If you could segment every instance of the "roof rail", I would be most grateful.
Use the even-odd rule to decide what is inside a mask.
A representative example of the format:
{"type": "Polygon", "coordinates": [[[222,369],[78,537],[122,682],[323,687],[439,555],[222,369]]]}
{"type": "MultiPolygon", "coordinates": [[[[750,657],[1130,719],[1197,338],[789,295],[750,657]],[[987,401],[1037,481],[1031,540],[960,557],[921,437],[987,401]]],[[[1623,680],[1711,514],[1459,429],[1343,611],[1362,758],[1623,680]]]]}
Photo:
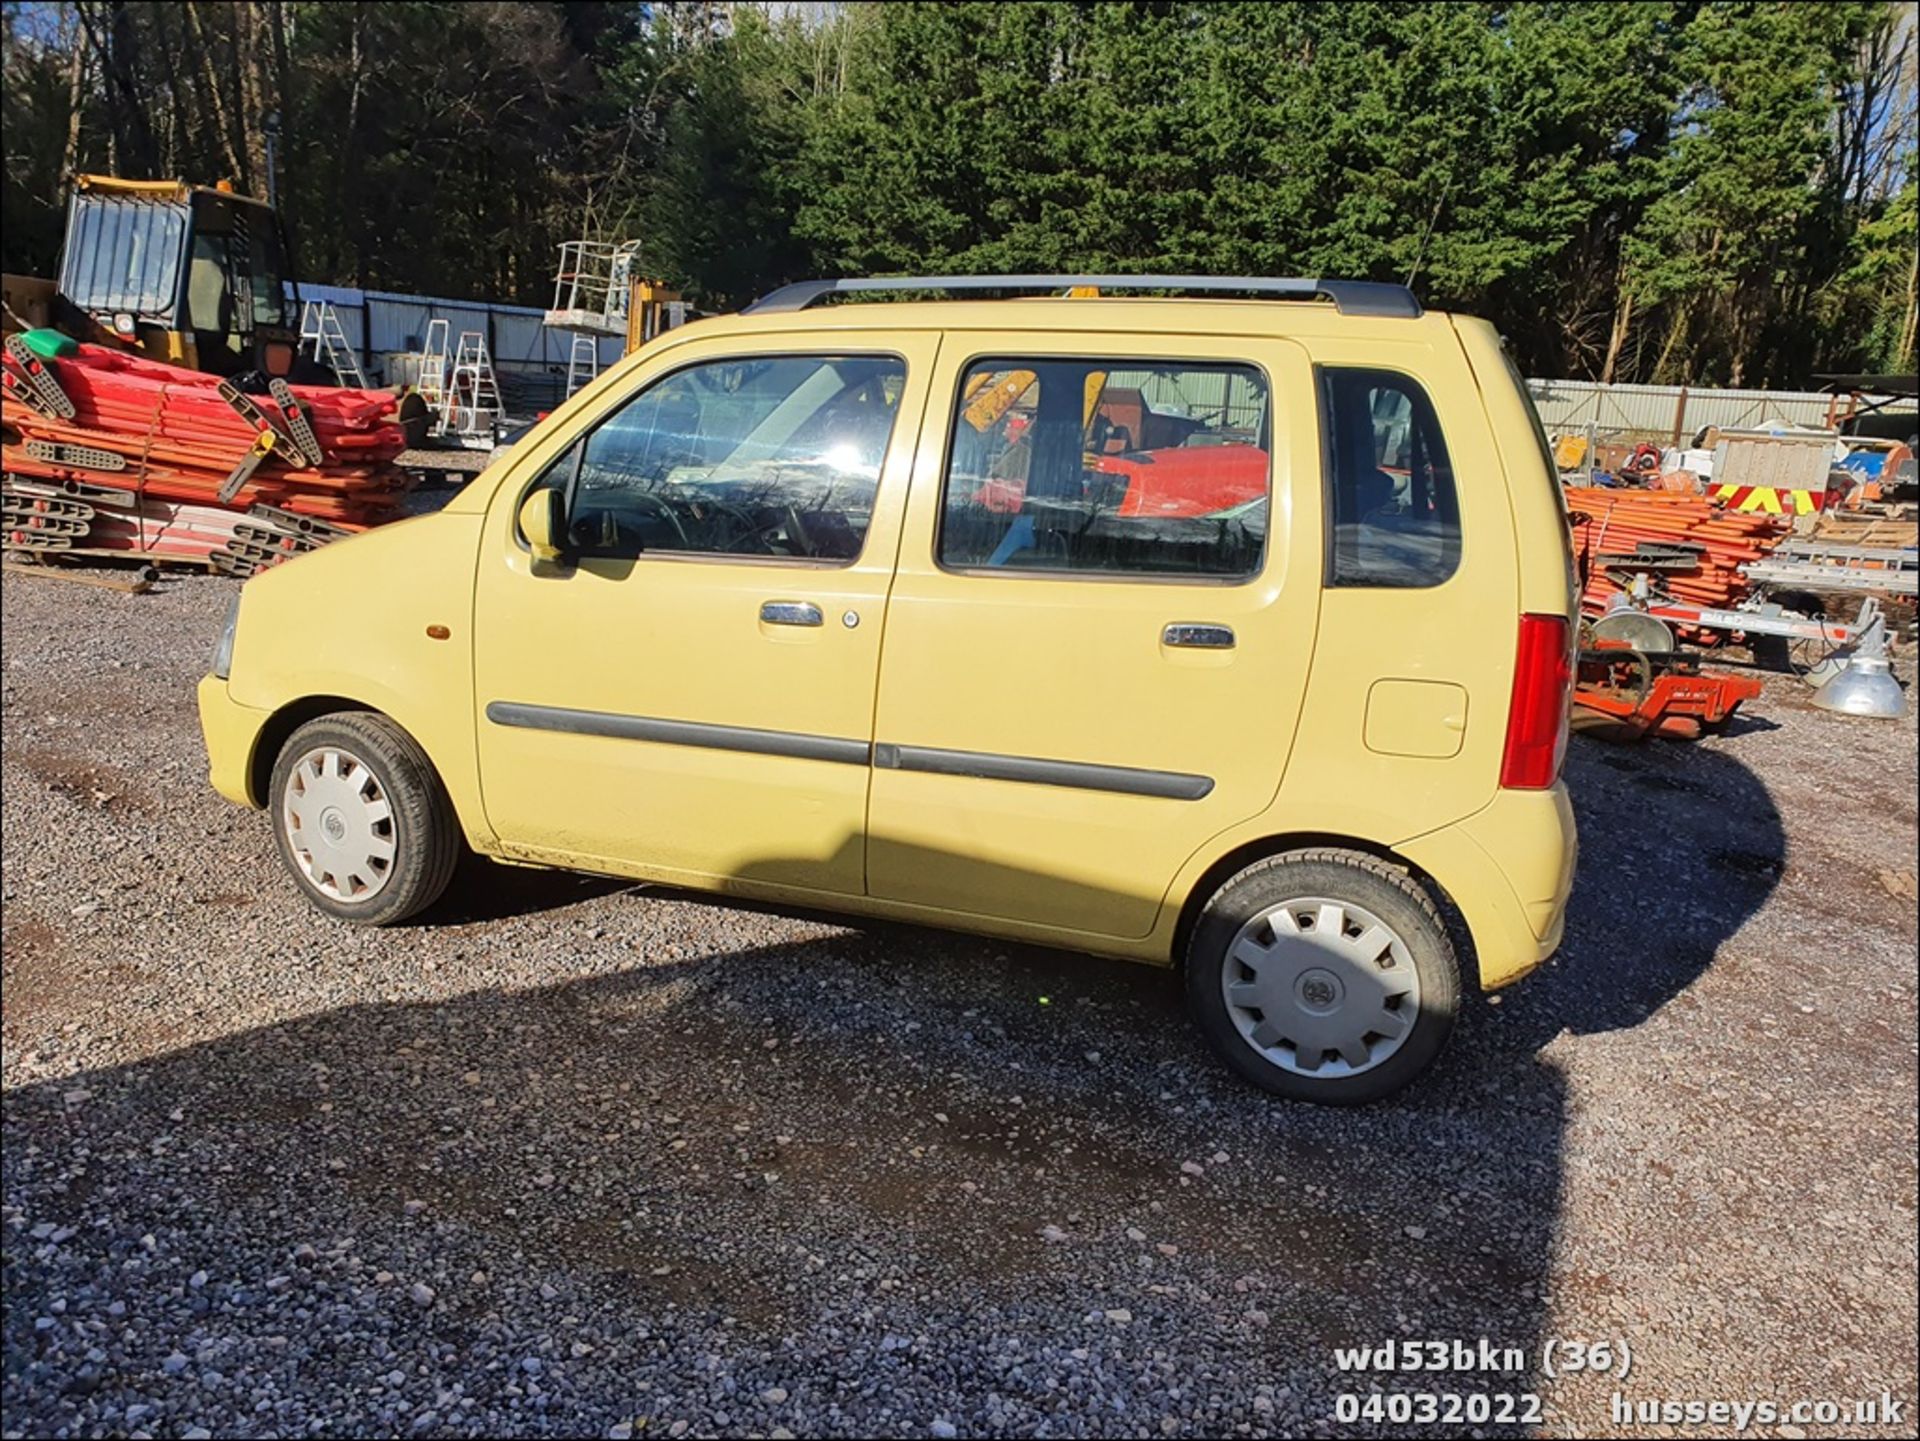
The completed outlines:
{"type": "Polygon", "coordinates": [[[1102,290],[1166,290],[1266,295],[1294,299],[1328,299],[1344,315],[1414,319],[1424,312],[1408,287],[1388,283],[1302,278],[1172,275],[1025,274],[922,277],[893,276],[801,281],[782,286],[748,305],[742,314],[763,314],[800,311],[829,295],[883,291],[943,290],[950,291],[1041,291],[1059,293],[1074,287],[1096,287],[1102,290]]]}

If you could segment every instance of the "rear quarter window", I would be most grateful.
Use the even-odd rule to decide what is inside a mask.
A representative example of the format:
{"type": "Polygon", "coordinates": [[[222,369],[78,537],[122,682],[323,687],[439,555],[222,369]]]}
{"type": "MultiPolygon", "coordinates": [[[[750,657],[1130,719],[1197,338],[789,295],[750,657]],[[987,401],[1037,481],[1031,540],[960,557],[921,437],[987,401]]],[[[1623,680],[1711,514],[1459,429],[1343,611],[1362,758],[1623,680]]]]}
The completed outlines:
{"type": "Polygon", "coordinates": [[[1461,536],[1457,490],[1448,449],[1430,398],[1417,380],[1396,371],[1325,366],[1320,373],[1329,533],[1327,585],[1342,587],[1425,588],[1445,582],[1458,568],[1461,536]]]}

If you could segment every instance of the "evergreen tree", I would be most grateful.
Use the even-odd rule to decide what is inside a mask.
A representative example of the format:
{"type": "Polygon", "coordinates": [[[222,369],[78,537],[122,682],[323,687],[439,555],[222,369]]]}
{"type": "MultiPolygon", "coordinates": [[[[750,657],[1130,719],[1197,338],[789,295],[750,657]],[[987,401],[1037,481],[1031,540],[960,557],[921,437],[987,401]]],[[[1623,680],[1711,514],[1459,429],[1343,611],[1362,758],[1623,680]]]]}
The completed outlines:
{"type": "Polygon", "coordinates": [[[281,116],[278,193],[309,279],[543,304],[560,241],[576,236],[643,240],[647,266],[718,309],[805,274],[1112,270],[1344,276],[1408,283],[1429,303],[1487,315],[1533,374],[1803,386],[1814,371],[1913,367],[1915,327],[1915,29],[1910,8],[1882,0],[1391,3],[944,3],[779,7],[694,0],[452,4],[452,0],[76,0],[55,4],[4,3],[5,268],[50,275],[62,231],[64,174],[82,168],[266,187],[265,115],[281,116]]]}

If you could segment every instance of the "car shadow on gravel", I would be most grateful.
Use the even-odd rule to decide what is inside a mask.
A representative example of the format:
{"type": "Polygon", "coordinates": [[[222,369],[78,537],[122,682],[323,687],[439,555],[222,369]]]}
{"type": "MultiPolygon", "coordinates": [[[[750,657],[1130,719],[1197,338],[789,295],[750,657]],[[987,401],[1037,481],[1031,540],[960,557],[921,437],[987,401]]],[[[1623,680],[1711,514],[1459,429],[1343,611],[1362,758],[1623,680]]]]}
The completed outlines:
{"type": "Polygon", "coordinates": [[[466,851],[445,894],[410,924],[416,927],[437,928],[535,915],[632,888],[636,883],[619,878],[531,867],[504,865],[466,851]]]}
{"type": "MultiPolygon", "coordinates": [[[[273,1411],[274,1427],[409,1428],[382,1378],[423,1372],[468,1398],[443,1426],[591,1432],[642,1413],[729,1435],[791,1423],[751,1400],[772,1386],[819,1402],[802,1431],[922,1431],[934,1415],[997,1417],[1000,1434],[1172,1425],[1170,1432],[1406,1433],[1413,1416],[1345,1422],[1341,1394],[1457,1392],[1480,1434],[1530,1434],[1525,1404],[1495,1398],[1541,1390],[1553,1285],[1611,1286],[1609,1277],[1556,1274],[1568,1090],[1555,1039],[1636,1027],[1681,996],[1775,886],[1787,860],[1780,818],[1759,778],[1718,746],[1613,748],[1577,741],[1569,765],[1584,853],[1557,961],[1492,1004],[1475,1000],[1436,1072],[1391,1105],[1342,1111],[1278,1104],[1238,1083],[1203,1052],[1169,973],[903,926],[855,924],[817,939],[669,959],[537,990],[347,1007],[6,1094],[5,1389],[10,1423],[32,1431],[125,1423],[130,1405],[220,1434],[257,1431],[256,1397],[311,1394],[310,1412],[273,1411]],[[1402,1376],[1343,1374],[1334,1348],[1486,1337],[1491,1361],[1402,1376]],[[937,1393],[931,1410],[875,1411],[875,1388],[937,1393]],[[219,1386],[192,1385],[206,1347],[219,1346],[219,1386]],[[547,1356],[529,1411],[523,1355],[547,1356]]],[[[449,916],[473,921],[597,896],[616,938],[622,908],[650,898],[514,872],[516,893],[449,916]]]]}

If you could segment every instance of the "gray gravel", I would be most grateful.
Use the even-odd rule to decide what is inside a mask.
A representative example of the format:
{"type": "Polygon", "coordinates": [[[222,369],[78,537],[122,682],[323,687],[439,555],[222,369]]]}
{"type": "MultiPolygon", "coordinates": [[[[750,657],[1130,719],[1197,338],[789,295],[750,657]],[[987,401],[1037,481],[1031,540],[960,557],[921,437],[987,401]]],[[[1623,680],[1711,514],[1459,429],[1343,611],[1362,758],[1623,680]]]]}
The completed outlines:
{"type": "Polygon", "coordinates": [[[4,582],[4,1435],[1272,1435],[1368,1431],[1332,1420],[1342,1390],[1539,1391],[1548,1434],[1648,1434],[1614,1422],[1608,1400],[1916,1397],[1915,728],[1824,717],[1783,681],[1726,738],[1624,751],[1578,741],[1570,764],[1586,849],[1565,949],[1549,971],[1469,1014],[1435,1075],[1396,1105],[1352,1114],[1278,1105],[1234,1082],[1197,1044],[1167,973],[965,937],[719,903],[615,882],[475,866],[426,924],[377,934],[341,928],[303,906],[277,870],[265,822],[208,792],[190,696],[230,585],[193,577],[134,598],[11,576],[4,582]],[[1331,1348],[1398,1337],[1482,1337],[1529,1352],[1517,1375],[1341,1378],[1331,1348]],[[1548,1377],[1538,1355],[1549,1338],[1625,1338],[1631,1378],[1548,1377]]]}

